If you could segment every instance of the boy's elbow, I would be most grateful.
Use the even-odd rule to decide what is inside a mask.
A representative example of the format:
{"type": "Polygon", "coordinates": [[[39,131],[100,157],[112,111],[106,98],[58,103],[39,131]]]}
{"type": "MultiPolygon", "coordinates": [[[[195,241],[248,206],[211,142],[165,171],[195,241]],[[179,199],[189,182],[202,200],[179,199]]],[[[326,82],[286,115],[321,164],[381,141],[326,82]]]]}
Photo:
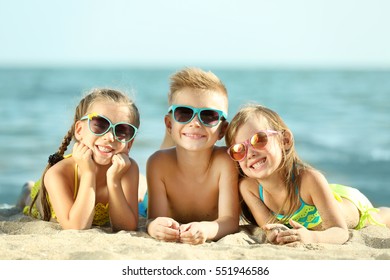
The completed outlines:
{"type": "Polygon", "coordinates": [[[237,221],[235,221],[232,226],[232,233],[237,233],[239,230],[239,222],[237,221]]]}
{"type": "Polygon", "coordinates": [[[227,222],[228,223],[229,233],[229,234],[236,233],[239,231],[239,219],[235,217],[229,217],[227,222]]]}

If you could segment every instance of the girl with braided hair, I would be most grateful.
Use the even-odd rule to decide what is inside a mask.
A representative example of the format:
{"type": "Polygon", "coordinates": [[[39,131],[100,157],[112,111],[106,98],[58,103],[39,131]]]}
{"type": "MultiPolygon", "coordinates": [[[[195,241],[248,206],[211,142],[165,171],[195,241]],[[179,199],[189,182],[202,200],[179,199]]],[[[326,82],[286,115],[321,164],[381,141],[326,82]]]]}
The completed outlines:
{"type": "Polygon", "coordinates": [[[94,225],[101,226],[110,224],[113,231],[126,230],[136,230],[138,223],[138,195],[139,169],[137,163],[128,155],[140,124],[139,110],[131,99],[119,91],[111,89],[94,89],[80,101],[75,111],[74,121],[70,129],[64,138],[57,152],[49,157],[49,162],[40,180],[34,184],[31,190],[31,205],[24,207],[23,212],[37,218],[47,221],[58,221],[63,229],[89,229],[94,225]],[[74,141],[73,149],[71,154],[63,155],[72,141],[74,141]]]}

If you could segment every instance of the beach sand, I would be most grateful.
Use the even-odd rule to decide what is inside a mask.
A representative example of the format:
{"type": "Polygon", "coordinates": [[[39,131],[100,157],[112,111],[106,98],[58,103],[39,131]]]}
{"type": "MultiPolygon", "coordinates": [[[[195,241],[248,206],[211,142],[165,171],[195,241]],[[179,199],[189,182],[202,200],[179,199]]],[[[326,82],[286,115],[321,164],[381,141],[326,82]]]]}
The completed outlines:
{"type": "Polygon", "coordinates": [[[194,246],[185,244],[161,242],[149,237],[145,230],[145,219],[141,218],[139,231],[133,232],[121,231],[113,234],[110,229],[97,227],[87,230],[61,230],[58,223],[40,221],[23,215],[14,209],[0,209],[0,260],[7,260],[258,260],[390,260],[390,229],[378,226],[369,226],[361,230],[350,230],[350,238],[344,245],[322,244],[309,244],[293,247],[272,245],[265,242],[264,233],[258,228],[251,226],[241,226],[238,233],[229,235],[217,241],[194,246]]]}

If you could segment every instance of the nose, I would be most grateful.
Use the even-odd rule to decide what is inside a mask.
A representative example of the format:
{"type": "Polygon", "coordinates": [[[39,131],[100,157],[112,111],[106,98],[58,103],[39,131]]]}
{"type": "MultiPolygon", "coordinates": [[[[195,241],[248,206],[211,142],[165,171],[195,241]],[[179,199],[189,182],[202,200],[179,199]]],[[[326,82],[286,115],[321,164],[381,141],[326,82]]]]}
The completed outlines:
{"type": "Polygon", "coordinates": [[[110,128],[103,136],[105,140],[106,138],[109,142],[113,142],[115,141],[115,137],[113,133],[113,128],[110,128]]]}
{"type": "Polygon", "coordinates": [[[198,117],[198,113],[197,115],[196,113],[194,117],[189,124],[194,126],[199,127],[201,126],[201,123],[198,117]]]}
{"type": "Polygon", "coordinates": [[[257,152],[256,149],[255,149],[249,144],[246,145],[247,153],[247,158],[249,159],[256,155],[257,152]]]}

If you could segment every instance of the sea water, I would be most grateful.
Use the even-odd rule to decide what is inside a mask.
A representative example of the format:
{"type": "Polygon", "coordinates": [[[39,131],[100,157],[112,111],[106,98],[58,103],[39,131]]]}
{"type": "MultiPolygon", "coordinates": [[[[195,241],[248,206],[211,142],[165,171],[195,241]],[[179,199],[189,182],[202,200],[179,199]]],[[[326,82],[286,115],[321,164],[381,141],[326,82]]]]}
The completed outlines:
{"type": "MultiPolygon", "coordinates": [[[[283,118],[294,134],[297,150],[301,158],[323,172],[331,183],[338,183],[356,187],[369,197],[375,206],[390,205],[390,71],[356,70],[298,70],[232,69],[206,69],[214,72],[226,85],[229,95],[229,121],[241,105],[251,102],[257,102],[276,110],[283,118]]],[[[61,68],[43,69],[1,68],[0,73],[0,118],[2,122],[0,126],[0,207],[6,207],[14,204],[24,182],[38,179],[46,165],[48,156],[56,151],[71,125],[75,107],[84,93],[92,88],[99,87],[111,87],[127,91],[135,100],[141,114],[141,126],[130,154],[138,162],[141,172],[145,172],[146,159],[160,146],[164,133],[164,123],[163,119],[168,107],[167,96],[169,89],[169,76],[179,69],[174,68],[158,69],[99,69],[61,68]]],[[[225,141],[220,141],[217,145],[223,145],[225,141]]]]}

